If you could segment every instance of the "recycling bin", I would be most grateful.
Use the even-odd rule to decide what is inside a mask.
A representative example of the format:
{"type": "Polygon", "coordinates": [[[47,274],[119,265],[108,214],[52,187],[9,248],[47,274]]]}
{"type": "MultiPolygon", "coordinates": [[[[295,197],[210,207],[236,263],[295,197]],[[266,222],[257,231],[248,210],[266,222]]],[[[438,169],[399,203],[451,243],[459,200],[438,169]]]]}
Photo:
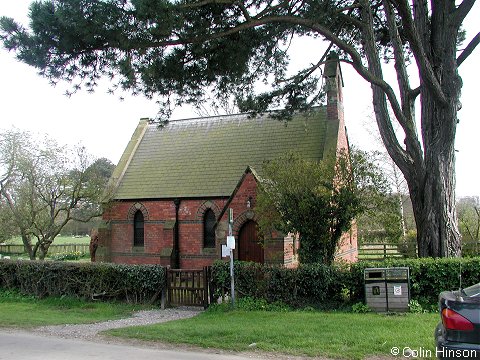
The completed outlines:
{"type": "Polygon", "coordinates": [[[393,268],[367,268],[364,270],[365,292],[365,300],[367,305],[373,310],[377,312],[404,312],[409,310],[408,304],[410,300],[409,271],[409,267],[397,267],[393,268]]]}

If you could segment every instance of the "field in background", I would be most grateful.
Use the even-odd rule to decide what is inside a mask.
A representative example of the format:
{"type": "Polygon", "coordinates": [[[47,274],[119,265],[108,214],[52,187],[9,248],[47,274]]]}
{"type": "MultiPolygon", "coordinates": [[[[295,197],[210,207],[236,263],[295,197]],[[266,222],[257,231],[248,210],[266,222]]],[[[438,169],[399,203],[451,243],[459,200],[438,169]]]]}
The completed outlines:
{"type": "MultiPolygon", "coordinates": [[[[89,254],[89,249],[90,237],[88,236],[79,237],[65,236],[58,236],[51,245],[48,252],[48,257],[57,256],[61,254],[89,254]]],[[[0,244],[0,255],[4,256],[8,256],[12,259],[22,258],[23,259],[28,258],[28,255],[25,251],[22,241],[20,237],[16,237],[0,244]]]]}
{"type": "MultiPolygon", "coordinates": [[[[73,236],[57,236],[54,241],[53,244],[59,245],[70,244],[89,244],[90,240],[90,236],[71,237],[73,236]]],[[[22,237],[15,237],[11,239],[6,241],[5,240],[5,244],[18,245],[23,245],[21,238],[22,237]]]]}

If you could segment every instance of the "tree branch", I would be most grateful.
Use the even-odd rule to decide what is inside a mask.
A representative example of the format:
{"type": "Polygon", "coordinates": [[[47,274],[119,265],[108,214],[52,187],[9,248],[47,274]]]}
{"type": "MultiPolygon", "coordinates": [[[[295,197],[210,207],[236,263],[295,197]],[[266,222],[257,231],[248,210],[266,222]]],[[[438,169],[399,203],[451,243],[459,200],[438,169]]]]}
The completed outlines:
{"type": "Polygon", "coordinates": [[[384,9],[387,19],[387,23],[392,43],[395,61],[395,66],[402,105],[403,116],[397,118],[405,133],[407,150],[418,162],[422,157],[422,152],[421,147],[418,141],[418,136],[414,120],[414,101],[410,97],[412,92],[410,86],[408,75],[405,64],[404,50],[402,42],[395,19],[395,14],[389,1],[387,0],[383,0],[384,9]]]}
{"type": "Polygon", "coordinates": [[[448,100],[440,85],[440,84],[434,73],[432,65],[429,60],[430,58],[428,55],[429,51],[427,46],[428,42],[426,39],[428,36],[428,16],[425,12],[425,1],[414,1],[415,14],[413,15],[412,14],[409,4],[402,0],[396,2],[397,8],[402,19],[403,25],[419,70],[421,77],[426,85],[432,92],[439,101],[445,105],[448,104],[448,100]],[[415,17],[415,23],[413,20],[413,16],[415,17]]]}
{"type": "Polygon", "coordinates": [[[235,2],[231,0],[204,0],[202,1],[188,3],[180,5],[177,6],[182,9],[193,9],[205,6],[205,5],[216,4],[226,4],[231,5],[235,2]]]}
{"type": "Polygon", "coordinates": [[[473,52],[476,47],[480,42],[480,32],[476,34],[476,35],[469,43],[466,48],[465,48],[457,59],[457,67],[461,65],[468,57],[473,52]]]}
{"type": "Polygon", "coordinates": [[[247,9],[241,0],[238,1],[234,3],[237,4],[242,12],[246,20],[249,21],[251,20],[251,18],[250,14],[249,14],[247,9]]]}
{"type": "Polygon", "coordinates": [[[421,86],[419,86],[416,88],[411,90],[410,95],[411,100],[414,101],[418,95],[420,95],[421,90],[421,86]]]}
{"type": "MultiPolygon", "coordinates": [[[[381,137],[390,155],[398,165],[402,172],[407,173],[409,170],[409,165],[414,161],[410,157],[400,145],[397,138],[391,122],[387,107],[386,96],[388,97],[393,110],[399,121],[405,122],[400,107],[391,87],[386,84],[388,88],[384,88],[372,82],[372,86],[374,110],[381,137]]],[[[366,23],[365,30],[363,34],[364,38],[364,49],[367,57],[369,69],[375,78],[383,78],[382,70],[377,47],[375,41],[373,16],[372,15],[368,0],[362,0],[362,20],[366,23]]]]}
{"type": "Polygon", "coordinates": [[[463,0],[462,2],[453,13],[453,22],[456,27],[460,27],[463,21],[470,11],[475,3],[476,0],[463,0]]]}
{"type": "MultiPolygon", "coordinates": [[[[405,59],[403,51],[403,46],[396,23],[395,16],[391,5],[388,0],[383,0],[385,12],[387,19],[387,23],[394,54],[396,71],[403,111],[406,112],[406,120],[412,116],[411,110],[411,102],[409,98],[410,88],[409,80],[405,64],[405,59]]],[[[401,124],[404,129],[408,126],[405,123],[401,124]]]]}

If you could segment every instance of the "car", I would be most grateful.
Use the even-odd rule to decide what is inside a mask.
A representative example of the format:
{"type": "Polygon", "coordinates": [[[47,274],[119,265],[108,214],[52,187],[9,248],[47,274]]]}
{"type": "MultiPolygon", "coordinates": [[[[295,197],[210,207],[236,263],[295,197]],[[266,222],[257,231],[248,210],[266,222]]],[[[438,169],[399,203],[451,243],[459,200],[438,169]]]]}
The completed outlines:
{"type": "Polygon", "coordinates": [[[441,317],[441,321],[437,326],[435,331],[436,353],[437,357],[442,360],[453,359],[480,359],[480,283],[479,283],[464,289],[460,289],[456,291],[445,291],[439,294],[439,308],[441,317]]]}

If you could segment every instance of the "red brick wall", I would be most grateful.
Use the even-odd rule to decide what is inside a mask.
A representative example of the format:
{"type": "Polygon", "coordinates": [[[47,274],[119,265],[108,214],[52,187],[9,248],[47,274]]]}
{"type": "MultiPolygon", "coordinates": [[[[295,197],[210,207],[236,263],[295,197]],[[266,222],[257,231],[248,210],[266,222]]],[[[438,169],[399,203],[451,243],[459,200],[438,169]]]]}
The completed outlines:
{"type": "MultiPolygon", "coordinates": [[[[127,201],[115,202],[104,214],[104,220],[109,223],[111,239],[101,239],[102,244],[109,243],[109,256],[103,259],[117,263],[140,264],[154,264],[171,265],[170,251],[173,247],[174,235],[172,225],[175,220],[175,206],[172,200],[150,200],[146,201],[127,201]],[[133,214],[140,209],[144,214],[144,247],[133,247],[133,214]],[[170,226],[166,225],[170,221],[170,226]]],[[[218,216],[227,199],[218,198],[210,200],[181,200],[179,208],[179,234],[180,268],[200,268],[210,264],[218,258],[215,249],[203,249],[203,216],[206,209],[211,208],[218,216]]]]}
{"type": "Polygon", "coordinates": [[[336,260],[341,260],[349,262],[354,262],[358,261],[358,255],[357,232],[357,227],[355,222],[354,222],[350,231],[343,233],[339,243],[339,247],[336,256],[336,260]]]}
{"type": "Polygon", "coordinates": [[[299,242],[299,238],[297,234],[291,234],[291,233],[284,237],[284,262],[285,266],[290,268],[298,266],[298,256],[299,242]]]}
{"type": "Polygon", "coordinates": [[[256,181],[252,173],[247,172],[243,177],[234,192],[234,196],[230,201],[227,208],[219,221],[216,234],[217,252],[221,257],[221,246],[226,244],[226,238],[228,234],[228,224],[229,208],[233,209],[234,224],[233,225],[233,235],[236,240],[236,247],[234,251],[234,259],[238,259],[238,236],[242,225],[249,220],[257,221],[253,209],[256,202],[256,181]],[[250,198],[250,207],[247,207],[247,202],[250,198]]]}
{"type": "MultiPolygon", "coordinates": [[[[233,234],[236,238],[241,227],[247,220],[251,219],[256,202],[256,190],[257,184],[255,178],[251,172],[247,172],[244,177],[242,181],[228,207],[233,209],[234,218],[235,222],[234,225],[233,234]],[[251,198],[250,208],[247,207],[247,201],[251,198]]],[[[226,211],[222,217],[221,221],[228,221],[228,211],[226,211]]]]}
{"type": "MultiPolygon", "coordinates": [[[[108,231],[100,231],[100,248],[108,248],[101,252],[99,260],[131,264],[152,264],[171,265],[171,251],[173,247],[174,238],[173,223],[175,219],[175,206],[172,200],[158,200],[156,201],[128,201],[116,202],[104,213],[104,220],[110,223],[108,231]],[[133,216],[139,208],[144,214],[145,238],[143,247],[133,247],[133,216]]],[[[220,222],[224,231],[217,232],[217,244],[215,248],[203,248],[203,217],[206,210],[211,208],[218,217],[227,202],[226,198],[207,200],[181,200],[179,208],[179,236],[180,268],[196,269],[211,265],[215,259],[220,259],[221,244],[226,242],[226,234],[228,215],[228,210],[224,214],[220,222]]],[[[243,224],[249,220],[257,220],[254,208],[256,201],[256,181],[252,173],[247,173],[228,206],[234,210],[234,220],[233,233],[238,243],[238,234],[243,224]],[[251,200],[251,208],[247,207],[247,200],[251,200]]],[[[294,267],[298,265],[298,253],[299,241],[291,234],[285,236],[278,232],[272,232],[271,238],[266,240],[264,249],[265,263],[274,264],[282,264],[289,267],[294,267]]],[[[352,231],[343,235],[342,242],[338,252],[338,257],[348,261],[357,261],[356,227],[352,231]]],[[[235,252],[235,259],[239,255],[235,252]]]]}

